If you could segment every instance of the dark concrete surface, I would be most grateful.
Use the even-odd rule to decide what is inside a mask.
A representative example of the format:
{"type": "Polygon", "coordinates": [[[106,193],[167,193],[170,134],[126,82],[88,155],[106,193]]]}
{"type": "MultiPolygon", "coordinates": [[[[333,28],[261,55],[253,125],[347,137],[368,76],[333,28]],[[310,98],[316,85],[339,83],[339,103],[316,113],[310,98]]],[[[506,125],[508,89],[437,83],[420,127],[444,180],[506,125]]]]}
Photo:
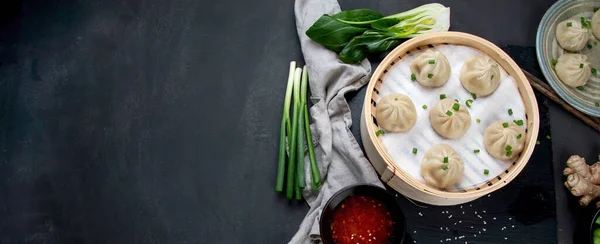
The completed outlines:
{"type": "MultiPolygon", "coordinates": [[[[285,243],[291,238],[308,208],[304,203],[288,202],[274,193],[274,185],[279,127],[289,60],[302,61],[293,15],[293,1],[267,0],[262,1],[124,0],[3,0],[0,6],[0,243],[285,243]]],[[[536,168],[552,167],[550,153],[556,166],[562,164],[570,154],[578,153],[591,159],[600,150],[599,135],[549,101],[548,105],[549,123],[545,128],[552,128],[552,148],[541,154],[507,190],[474,202],[472,212],[483,207],[491,211],[488,217],[501,216],[533,208],[522,195],[537,196],[548,215],[531,222],[523,221],[516,223],[525,229],[508,233],[500,230],[501,223],[487,230],[488,237],[474,239],[471,243],[557,243],[571,243],[573,214],[563,211],[568,203],[563,188],[556,190],[558,210],[556,216],[548,206],[555,201],[546,199],[555,192],[544,188],[553,183],[551,173],[536,168]],[[509,199],[518,204],[500,203],[494,199],[509,199]],[[533,238],[526,233],[544,233],[533,238]]],[[[553,0],[464,1],[453,0],[442,2],[451,8],[452,30],[469,32],[483,37],[502,47],[535,45],[535,34],[539,20],[553,0]]],[[[449,236],[426,226],[433,221],[441,221],[446,215],[430,215],[417,220],[417,210],[406,208],[412,240],[430,243],[449,236]]],[[[388,15],[415,7],[428,1],[340,0],[343,9],[371,8],[388,15]]],[[[354,133],[358,131],[358,114],[364,95],[364,90],[349,97],[353,109],[354,133]]],[[[432,214],[455,209],[447,208],[429,208],[432,214]]],[[[523,49],[522,53],[531,56],[531,49],[523,49]]],[[[518,60],[521,50],[511,55],[518,60]]],[[[463,233],[461,228],[452,235],[463,233]]]]}

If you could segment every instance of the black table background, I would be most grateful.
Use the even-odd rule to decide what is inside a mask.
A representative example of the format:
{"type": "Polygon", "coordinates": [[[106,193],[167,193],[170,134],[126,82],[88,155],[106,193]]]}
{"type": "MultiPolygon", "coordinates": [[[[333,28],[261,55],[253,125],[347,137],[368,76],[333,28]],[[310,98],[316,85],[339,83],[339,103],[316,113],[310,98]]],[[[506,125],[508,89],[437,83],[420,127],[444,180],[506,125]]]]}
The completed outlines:
{"type": "MultiPolygon", "coordinates": [[[[289,61],[302,59],[293,18],[293,1],[267,0],[262,1],[122,0],[5,0],[0,3],[0,212],[0,243],[285,243],[294,234],[308,207],[303,203],[291,203],[274,194],[275,163],[282,102],[289,61]]],[[[557,234],[562,243],[569,243],[574,227],[564,189],[556,188],[557,218],[548,206],[554,193],[544,188],[551,179],[551,154],[557,171],[569,156],[576,153],[591,159],[600,151],[599,134],[549,101],[547,111],[543,99],[539,98],[542,112],[549,111],[552,136],[552,155],[545,141],[523,173],[509,186],[464,208],[471,212],[465,223],[473,218],[474,211],[488,210],[484,216],[490,226],[483,236],[476,238],[465,227],[453,228],[453,222],[443,210],[456,214],[457,208],[428,207],[423,218],[400,196],[399,200],[405,207],[410,233],[419,243],[434,243],[441,239],[463,235],[469,238],[469,243],[507,243],[512,242],[555,243],[557,234]],[[521,210],[547,210],[547,215],[523,215],[521,210]],[[534,204],[525,204],[519,192],[539,201],[534,204]],[[456,231],[450,235],[435,226],[444,225],[456,231]]],[[[452,0],[443,2],[452,9],[452,30],[473,33],[504,47],[525,69],[536,72],[533,48],[535,37],[538,22],[553,0],[466,1],[452,0]]],[[[341,0],[342,9],[371,8],[389,14],[415,7],[429,1],[341,0]]],[[[364,90],[348,96],[353,112],[353,132],[357,135],[359,112],[365,94],[364,90]]],[[[554,178],[557,184],[563,179],[554,178]]]]}

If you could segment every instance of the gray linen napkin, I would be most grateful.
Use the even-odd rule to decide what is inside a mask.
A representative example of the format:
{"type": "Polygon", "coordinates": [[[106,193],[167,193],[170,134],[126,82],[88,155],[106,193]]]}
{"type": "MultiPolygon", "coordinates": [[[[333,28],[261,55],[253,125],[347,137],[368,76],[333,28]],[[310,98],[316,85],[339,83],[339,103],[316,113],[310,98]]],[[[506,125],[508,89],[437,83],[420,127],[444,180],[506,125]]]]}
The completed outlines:
{"type": "MultiPolygon", "coordinates": [[[[369,61],[365,59],[358,65],[345,64],[338,60],[336,53],[325,48],[310,39],[304,32],[323,14],[331,14],[341,11],[336,0],[295,0],[295,8],[296,26],[308,71],[310,88],[314,105],[310,110],[314,123],[310,126],[315,139],[315,153],[323,181],[321,191],[316,192],[309,189],[304,190],[303,195],[309,205],[310,209],[290,243],[320,243],[319,218],[323,206],[332,195],[344,187],[360,183],[367,183],[383,187],[375,171],[363,154],[357,142],[349,129],[352,123],[350,109],[345,99],[344,95],[348,92],[357,90],[368,82],[370,76],[371,68],[369,61]]],[[[306,162],[306,179],[310,182],[310,164],[306,162]]]]}

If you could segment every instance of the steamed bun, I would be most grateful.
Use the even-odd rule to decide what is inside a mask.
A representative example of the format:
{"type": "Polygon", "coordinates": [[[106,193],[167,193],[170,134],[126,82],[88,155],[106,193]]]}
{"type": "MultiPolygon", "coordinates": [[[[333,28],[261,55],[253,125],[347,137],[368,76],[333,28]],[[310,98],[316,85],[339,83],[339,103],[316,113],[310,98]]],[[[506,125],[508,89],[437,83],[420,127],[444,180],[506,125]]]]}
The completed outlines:
{"type": "Polygon", "coordinates": [[[495,158],[501,160],[510,160],[518,156],[520,152],[524,149],[525,138],[526,132],[519,126],[512,122],[502,121],[497,121],[486,128],[484,132],[484,146],[488,153],[495,158]]]}
{"type": "Polygon", "coordinates": [[[593,16],[591,22],[591,29],[594,36],[598,39],[600,39],[600,11],[596,11],[593,16]]]}
{"type": "Polygon", "coordinates": [[[500,70],[497,63],[493,59],[488,56],[476,56],[468,59],[464,64],[461,70],[460,79],[463,86],[466,90],[479,96],[487,96],[494,92],[499,86],[501,77],[500,70]]]}
{"type": "Polygon", "coordinates": [[[557,41],[563,49],[573,52],[581,51],[586,45],[588,40],[588,36],[589,30],[582,26],[581,20],[571,19],[567,19],[557,24],[556,31],[556,39],[557,41]]]}
{"type": "Polygon", "coordinates": [[[410,67],[412,73],[415,77],[418,82],[424,86],[431,87],[438,87],[443,85],[449,80],[451,72],[451,68],[449,63],[445,55],[438,51],[436,51],[429,49],[420,55],[412,62],[410,67]]]}
{"type": "Polygon", "coordinates": [[[376,118],[379,126],[383,128],[384,130],[394,132],[404,132],[412,128],[416,121],[417,115],[415,107],[411,99],[405,95],[396,93],[387,95],[380,99],[376,107],[376,118]]]}
{"type": "Polygon", "coordinates": [[[433,108],[430,113],[430,122],[434,130],[443,137],[452,139],[460,137],[464,135],[470,126],[471,122],[471,117],[467,107],[463,104],[461,104],[450,98],[446,98],[439,101],[433,108]],[[454,109],[458,107],[458,110],[454,109]]]}
{"type": "Polygon", "coordinates": [[[461,179],[464,173],[464,163],[460,156],[456,153],[454,149],[448,145],[444,144],[437,144],[429,149],[425,154],[421,166],[421,174],[427,183],[432,186],[437,188],[444,189],[454,185],[461,179]]]}
{"type": "Polygon", "coordinates": [[[557,75],[563,83],[567,85],[572,87],[576,87],[585,85],[591,76],[591,68],[586,55],[576,54],[567,54],[560,56],[556,64],[555,69],[557,75]]]}

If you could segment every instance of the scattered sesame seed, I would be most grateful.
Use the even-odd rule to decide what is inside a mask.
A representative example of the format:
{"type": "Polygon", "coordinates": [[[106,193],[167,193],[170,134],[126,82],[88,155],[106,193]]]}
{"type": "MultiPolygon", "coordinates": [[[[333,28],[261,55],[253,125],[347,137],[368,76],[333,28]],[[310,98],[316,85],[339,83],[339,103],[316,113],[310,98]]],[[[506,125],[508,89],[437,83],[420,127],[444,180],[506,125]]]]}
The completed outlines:
{"type": "Polygon", "coordinates": [[[486,222],[486,221],[483,221],[484,225],[488,224],[486,222]]]}
{"type": "Polygon", "coordinates": [[[418,214],[419,216],[423,216],[423,215],[420,211],[418,214]]]}
{"type": "Polygon", "coordinates": [[[507,240],[507,237],[503,238],[506,240],[507,240]]]}
{"type": "Polygon", "coordinates": [[[462,223],[461,219],[460,221],[459,219],[459,223],[462,223]]]}
{"type": "Polygon", "coordinates": [[[450,218],[448,219],[452,218],[452,216],[451,214],[448,218],[450,218]]]}
{"type": "Polygon", "coordinates": [[[493,217],[494,220],[496,220],[496,217],[493,217]]]}
{"type": "MultiPolygon", "coordinates": [[[[417,231],[416,230],[412,233],[416,233],[417,231]]],[[[369,233],[369,235],[370,235],[370,234],[369,233]]]]}
{"type": "Polygon", "coordinates": [[[483,229],[484,233],[486,230],[484,227],[483,229]]]}
{"type": "Polygon", "coordinates": [[[514,225],[512,225],[511,228],[514,228],[514,225]]]}
{"type": "Polygon", "coordinates": [[[463,210],[462,212],[463,216],[465,212],[463,210]]]}
{"type": "Polygon", "coordinates": [[[485,209],[484,211],[483,209],[483,213],[486,213],[485,209]]]}
{"type": "Polygon", "coordinates": [[[512,218],[509,218],[509,220],[512,220],[512,218]]]}

